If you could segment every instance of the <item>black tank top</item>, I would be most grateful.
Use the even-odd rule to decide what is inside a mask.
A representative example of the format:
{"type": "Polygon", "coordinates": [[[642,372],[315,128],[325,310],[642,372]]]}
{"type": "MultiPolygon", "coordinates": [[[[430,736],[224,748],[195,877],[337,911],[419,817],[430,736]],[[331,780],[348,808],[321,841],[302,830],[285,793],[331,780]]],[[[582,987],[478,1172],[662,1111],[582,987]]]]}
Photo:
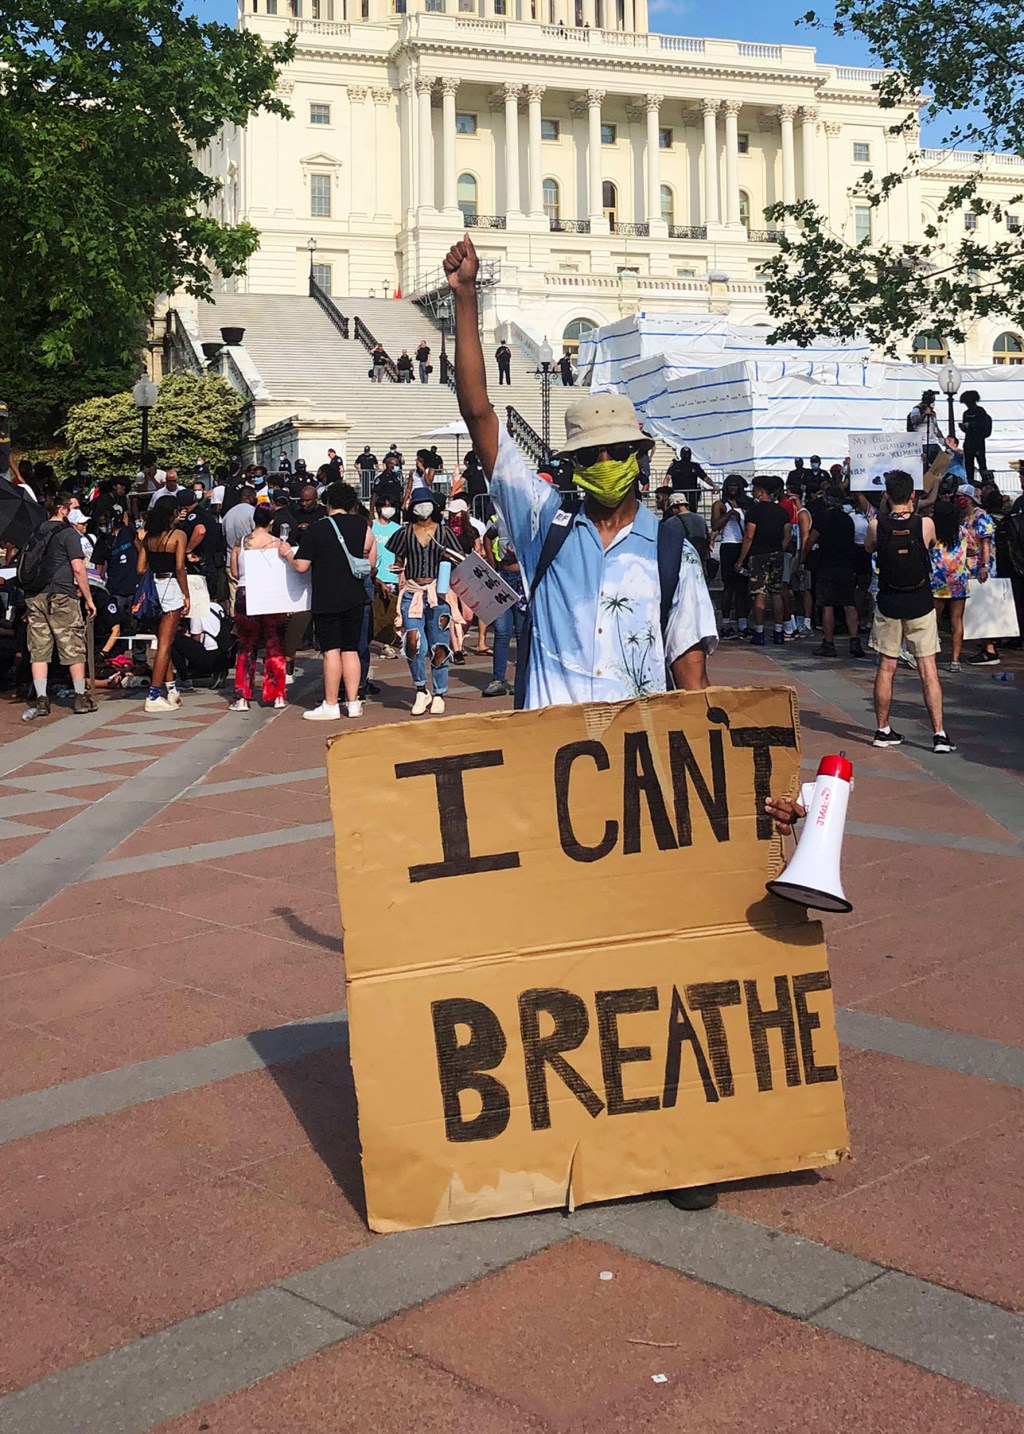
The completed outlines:
{"type": "Polygon", "coordinates": [[[150,570],[154,578],[162,578],[174,576],[176,569],[175,553],[170,550],[158,550],[147,547],[148,561],[150,570]]]}

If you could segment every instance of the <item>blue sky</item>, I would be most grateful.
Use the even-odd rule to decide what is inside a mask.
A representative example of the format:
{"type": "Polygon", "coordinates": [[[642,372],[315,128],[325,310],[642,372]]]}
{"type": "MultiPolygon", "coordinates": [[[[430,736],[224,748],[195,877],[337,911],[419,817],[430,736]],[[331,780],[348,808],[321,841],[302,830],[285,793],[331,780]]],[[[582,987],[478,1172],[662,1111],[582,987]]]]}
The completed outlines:
{"type": "MultiPolygon", "coordinates": [[[[798,18],[808,9],[808,0],[779,5],[767,4],[762,0],[718,0],[713,9],[713,19],[708,13],[709,7],[686,0],[649,0],[650,29],[665,33],[695,36],[711,36],[756,42],[815,46],[819,61],[854,66],[871,65],[872,59],[866,45],[856,36],[837,37],[827,30],[816,30],[798,23],[798,18]]],[[[207,19],[234,23],[237,0],[185,0],[185,8],[207,19]]],[[[924,126],[924,143],[939,146],[943,142],[945,125],[940,121],[924,126]]],[[[822,13],[829,14],[827,4],[821,3],[822,13]]]]}

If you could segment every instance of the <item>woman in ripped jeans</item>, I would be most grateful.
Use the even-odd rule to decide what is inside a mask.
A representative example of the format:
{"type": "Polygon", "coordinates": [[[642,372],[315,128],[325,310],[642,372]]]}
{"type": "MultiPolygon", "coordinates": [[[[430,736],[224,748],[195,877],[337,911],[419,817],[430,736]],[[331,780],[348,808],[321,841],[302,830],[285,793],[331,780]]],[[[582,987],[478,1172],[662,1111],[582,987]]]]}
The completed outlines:
{"type": "Polygon", "coordinates": [[[450,568],[462,557],[457,539],[448,526],[440,521],[440,505],[429,487],[415,487],[410,496],[410,518],[386,544],[402,567],[399,608],[402,628],[402,646],[416,689],[412,715],[444,714],[452,647],[451,641],[452,613],[447,596],[450,568]],[[428,687],[428,671],[432,681],[432,694],[428,687]]]}

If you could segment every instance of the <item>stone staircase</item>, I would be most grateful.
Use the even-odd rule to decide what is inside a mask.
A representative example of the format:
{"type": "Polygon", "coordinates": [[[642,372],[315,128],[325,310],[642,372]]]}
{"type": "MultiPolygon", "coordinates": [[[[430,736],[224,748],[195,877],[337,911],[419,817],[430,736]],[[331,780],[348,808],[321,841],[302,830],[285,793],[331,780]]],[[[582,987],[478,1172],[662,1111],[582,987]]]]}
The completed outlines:
{"type": "MultiPolygon", "coordinates": [[[[219,294],[213,303],[199,305],[199,329],[203,340],[218,339],[221,326],[244,327],[243,346],[275,405],[285,405],[306,416],[345,415],[350,426],[344,438],[349,464],[367,442],[380,456],[393,441],[406,456],[425,444],[422,434],[459,418],[455,393],[440,382],[440,334],[411,300],[335,299],[336,307],[349,319],[351,338],[346,342],[313,298],[293,295],[219,294]],[[369,382],[369,353],[354,336],[357,316],[396,360],[405,346],[413,355],[421,337],[431,346],[434,370],[428,385],[369,382]]],[[[498,387],[493,353],[486,348],[490,396],[503,422],[507,403],[516,407],[539,434],[542,421],[540,383],[533,377],[534,362],[513,344],[512,387],[498,387]]],[[[551,436],[555,446],[564,432],[563,410],[582,390],[563,388],[557,378],[551,388],[551,436]]],[[[455,440],[438,440],[438,449],[449,464],[456,458],[455,440]]],[[[465,453],[466,441],[460,440],[459,453],[465,453]]]]}

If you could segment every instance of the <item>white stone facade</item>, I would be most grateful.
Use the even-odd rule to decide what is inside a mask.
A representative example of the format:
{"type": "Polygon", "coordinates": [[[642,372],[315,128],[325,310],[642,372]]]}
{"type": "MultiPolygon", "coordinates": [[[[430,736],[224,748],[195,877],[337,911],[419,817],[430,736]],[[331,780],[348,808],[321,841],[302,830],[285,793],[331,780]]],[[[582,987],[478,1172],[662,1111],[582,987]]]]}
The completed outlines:
{"type": "MultiPolygon", "coordinates": [[[[924,151],[925,168],[878,210],[869,210],[850,193],[865,169],[878,175],[904,165],[912,141],[888,134],[894,116],[877,106],[872,71],[819,64],[813,49],[647,33],[647,0],[242,0],[238,23],[269,41],[296,30],[297,52],[279,86],[294,118],[260,115],[243,131],[228,131],[202,155],[203,163],[224,181],[221,215],[251,221],[261,232],[261,247],[231,289],[277,294],[306,292],[313,239],[319,280],[337,297],[417,292],[469,218],[481,257],[500,261],[500,278],[488,295],[483,321],[489,334],[506,321],[558,347],[580,326],[610,322],[631,311],[722,313],[739,323],[769,323],[757,270],[773,249],[763,210],[770,203],[812,197],[828,212],[834,229],[853,242],[868,224],[877,239],[916,240],[954,177],[980,164],[986,198],[1012,199],[1024,174],[1014,156],[971,156],[924,151]]],[[[1001,345],[1009,359],[1024,359],[1024,339],[1013,326],[988,320],[952,351],[957,362],[988,363],[1001,345]],[[1019,354],[1000,335],[1023,339],[1019,354]]],[[[980,219],[979,238],[994,221],[980,219]]]]}

